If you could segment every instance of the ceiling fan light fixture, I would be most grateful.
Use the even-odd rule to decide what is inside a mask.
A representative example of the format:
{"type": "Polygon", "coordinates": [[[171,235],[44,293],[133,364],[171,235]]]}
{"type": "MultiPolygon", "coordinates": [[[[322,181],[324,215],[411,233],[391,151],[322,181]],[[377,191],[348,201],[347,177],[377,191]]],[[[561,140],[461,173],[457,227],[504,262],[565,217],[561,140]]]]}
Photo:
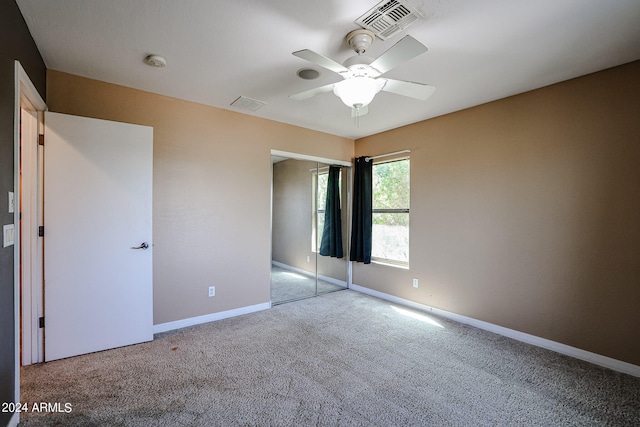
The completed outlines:
{"type": "Polygon", "coordinates": [[[288,97],[295,100],[304,100],[323,93],[332,92],[341,99],[344,104],[352,109],[352,117],[358,118],[368,113],[368,105],[380,90],[420,100],[426,100],[434,91],[434,87],[421,83],[383,78],[381,76],[405,61],[409,60],[427,51],[427,47],[412,37],[407,35],[375,59],[362,55],[375,36],[369,31],[363,29],[353,31],[347,35],[347,40],[350,45],[357,53],[342,64],[308,49],[296,51],[293,55],[317,65],[340,75],[344,80],[340,82],[328,84],[294,94],[288,97]]]}
{"type": "Polygon", "coordinates": [[[346,106],[354,108],[360,108],[368,105],[379,91],[383,88],[386,82],[384,79],[376,79],[368,77],[354,77],[335,84],[333,90],[335,95],[339,97],[346,106]]]}

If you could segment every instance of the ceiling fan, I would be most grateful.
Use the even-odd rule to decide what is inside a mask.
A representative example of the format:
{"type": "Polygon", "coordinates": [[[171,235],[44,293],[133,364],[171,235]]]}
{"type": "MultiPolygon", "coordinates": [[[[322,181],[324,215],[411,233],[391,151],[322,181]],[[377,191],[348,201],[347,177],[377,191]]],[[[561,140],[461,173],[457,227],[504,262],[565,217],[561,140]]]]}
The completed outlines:
{"type": "Polygon", "coordinates": [[[420,83],[390,79],[381,76],[402,63],[427,51],[424,45],[412,37],[407,35],[376,59],[363,55],[375,38],[374,33],[363,28],[349,33],[346,38],[349,45],[358,54],[349,58],[342,64],[308,49],[293,52],[293,55],[311,62],[336,73],[343,77],[343,81],[326,85],[294,94],[288,97],[295,100],[302,100],[310,98],[316,95],[333,91],[347,106],[352,108],[352,116],[358,117],[368,113],[368,105],[380,90],[420,100],[425,100],[435,91],[435,87],[420,83]]]}

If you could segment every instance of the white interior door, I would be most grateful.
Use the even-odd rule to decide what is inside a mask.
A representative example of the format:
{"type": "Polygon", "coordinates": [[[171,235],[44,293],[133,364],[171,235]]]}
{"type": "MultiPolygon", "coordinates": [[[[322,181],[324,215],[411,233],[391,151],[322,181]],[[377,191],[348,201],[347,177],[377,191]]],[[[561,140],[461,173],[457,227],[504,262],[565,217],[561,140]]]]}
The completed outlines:
{"type": "Polygon", "coordinates": [[[152,160],[153,129],[149,127],[46,112],[45,118],[44,196],[45,360],[47,361],[153,340],[152,281],[152,160]],[[145,243],[149,247],[136,249],[145,243]]]}

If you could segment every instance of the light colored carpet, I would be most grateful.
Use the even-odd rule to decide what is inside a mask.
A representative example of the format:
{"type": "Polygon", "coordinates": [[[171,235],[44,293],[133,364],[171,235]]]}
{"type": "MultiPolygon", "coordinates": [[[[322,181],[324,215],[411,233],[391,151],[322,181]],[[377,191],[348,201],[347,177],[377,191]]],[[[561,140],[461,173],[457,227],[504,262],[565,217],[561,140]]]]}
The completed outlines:
{"type": "Polygon", "coordinates": [[[625,375],[494,334],[401,307],[349,290],[280,305],[265,311],[160,334],[153,342],[22,368],[22,402],[57,402],[73,404],[71,413],[23,413],[21,425],[25,426],[636,426],[640,424],[640,378],[625,375]]]}
{"type": "MultiPolygon", "coordinates": [[[[274,265],[272,265],[271,276],[271,302],[274,304],[306,298],[316,295],[316,285],[315,278],[310,275],[306,275],[274,265]]],[[[345,289],[344,287],[319,279],[317,286],[318,295],[345,289]]]]}

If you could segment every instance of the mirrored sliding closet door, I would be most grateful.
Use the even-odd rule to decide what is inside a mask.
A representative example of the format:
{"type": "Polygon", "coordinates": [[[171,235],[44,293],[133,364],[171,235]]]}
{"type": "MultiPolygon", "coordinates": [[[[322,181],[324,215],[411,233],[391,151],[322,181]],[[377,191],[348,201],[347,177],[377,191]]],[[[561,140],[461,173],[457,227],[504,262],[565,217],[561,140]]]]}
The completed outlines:
{"type": "Polygon", "coordinates": [[[348,208],[347,197],[349,168],[344,166],[336,166],[305,160],[275,157],[271,160],[273,165],[272,188],[272,248],[271,303],[275,304],[302,299],[347,288],[348,279],[348,208]]]}

